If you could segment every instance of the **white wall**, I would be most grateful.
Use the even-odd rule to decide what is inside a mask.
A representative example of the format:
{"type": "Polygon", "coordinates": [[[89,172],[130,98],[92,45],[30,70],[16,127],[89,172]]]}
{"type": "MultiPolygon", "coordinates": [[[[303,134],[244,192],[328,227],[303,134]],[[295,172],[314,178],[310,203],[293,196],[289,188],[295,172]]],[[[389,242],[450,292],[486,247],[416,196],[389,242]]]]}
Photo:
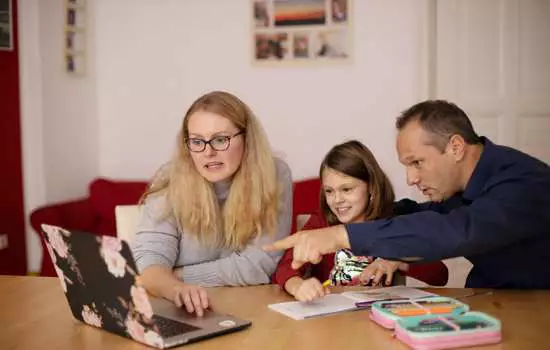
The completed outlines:
{"type": "Polygon", "coordinates": [[[42,67],[40,59],[41,53],[40,39],[39,8],[38,3],[33,0],[19,0],[18,5],[20,80],[22,147],[24,187],[24,207],[26,222],[26,246],[28,271],[38,271],[40,266],[41,258],[40,244],[36,235],[31,228],[28,219],[32,209],[46,202],[44,172],[43,147],[43,122],[42,99],[42,67]]]}
{"type": "MultiPolygon", "coordinates": [[[[20,52],[22,141],[25,200],[25,215],[27,220],[31,211],[38,206],[83,196],[87,191],[87,185],[99,172],[98,124],[96,94],[96,76],[94,72],[94,54],[89,55],[88,73],[85,77],[77,78],[69,76],[64,72],[63,57],[63,0],[19,0],[20,52]]],[[[28,225],[27,234],[28,267],[31,272],[39,269],[41,260],[41,250],[37,234],[28,225]]],[[[93,54],[94,30],[93,1],[89,1],[88,50],[93,54]]]]}
{"type": "Polygon", "coordinates": [[[49,1],[40,1],[40,40],[42,56],[43,118],[44,164],[47,202],[59,201],[76,196],[83,195],[87,192],[86,184],[97,175],[99,162],[96,90],[96,81],[93,50],[94,34],[93,2],[90,2],[88,30],[87,34],[89,55],[86,76],[82,77],[73,77],[64,72],[63,47],[63,37],[58,34],[63,33],[63,1],[49,1]]]}
{"type": "Polygon", "coordinates": [[[396,186],[399,195],[408,194],[401,167],[397,162],[394,149],[394,120],[399,112],[418,100],[424,98],[422,58],[425,2],[379,0],[355,1],[354,22],[355,28],[353,62],[348,64],[283,67],[259,67],[251,65],[250,1],[202,0],[169,0],[153,2],[149,0],[99,0],[97,6],[97,67],[100,169],[102,175],[120,178],[147,178],[171,155],[183,114],[192,101],[207,91],[221,89],[232,91],[250,105],[260,118],[275,151],[287,160],[296,179],[315,176],[321,159],[331,146],[346,139],[357,138],[365,142],[380,159],[396,186]]]}
{"type": "MultiPolygon", "coordinates": [[[[428,97],[427,40],[427,10],[430,0],[355,0],[353,61],[345,64],[286,67],[258,67],[251,64],[252,41],[250,0],[87,0],[88,58],[87,76],[77,79],[67,76],[63,70],[63,0],[19,0],[21,10],[23,138],[26,203],[27,215],[35,206],[85,195],[90,179],[98,175],[116,178],[147,179],[171,155],[183,114],[192,101],[207,91],[220,89],[232,91],[248,103],[260,118],[275,151],[289,163],[295,179],[316,176],[320,160],[332,145],[351,138],[360,139],[372,149],[394,183],[398,196],[408,196],[414,192],[405,185],[403,169],[396,160],[394,145],[394,121],[399,112],[417,101],[428,97]]],[[[34,233],[29,233],[29,268],[38,270],[41,252],[34,233]]]]}

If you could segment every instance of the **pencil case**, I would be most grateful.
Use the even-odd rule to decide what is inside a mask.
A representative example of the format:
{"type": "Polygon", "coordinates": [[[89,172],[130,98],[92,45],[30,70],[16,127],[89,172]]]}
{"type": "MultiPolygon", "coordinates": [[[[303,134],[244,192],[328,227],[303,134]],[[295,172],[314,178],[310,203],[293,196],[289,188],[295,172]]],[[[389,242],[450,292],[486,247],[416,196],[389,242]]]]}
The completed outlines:
{"type": "Polygon", "coordinates": [[[393,329],[397,320],[405,318],[427,315],[458,315],[468,311],[470,307],[466,304],[462,303],[455,299],[446,297],[436,296],[416,299],[394,300],[381,301],[373,303],[371,307],[370,318],[375,322],[385,328],[393,329]]]}
{"type": "Polygon", "coordinates": [[[414,349],[425,350],[446,349],[498,343],[501,341],[501,325],[500,321],[484,313],[478,312],[466,312],[466,313],[454,316],[445,316],[429,315],[404,318],[400,319],[396,322],[395,333],[396,338],[414,349]]]}

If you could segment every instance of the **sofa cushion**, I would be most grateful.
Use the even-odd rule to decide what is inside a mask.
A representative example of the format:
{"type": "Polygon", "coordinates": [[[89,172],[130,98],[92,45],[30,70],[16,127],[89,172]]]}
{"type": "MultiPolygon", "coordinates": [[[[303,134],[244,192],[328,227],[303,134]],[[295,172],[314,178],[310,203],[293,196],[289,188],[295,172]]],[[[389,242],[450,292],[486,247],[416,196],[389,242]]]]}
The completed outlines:
{"type": "Polygon", "coordinates": [[[103,178],[99,178],[90,183],[90,201],[92,206],[100,218],[100,226],[98,230],[100,234],[112,235],[116,234],[115,206],[119,205],[128,205],[137,204],[147,187],[147,183],[140,181],[115,181],[103,178]]]}

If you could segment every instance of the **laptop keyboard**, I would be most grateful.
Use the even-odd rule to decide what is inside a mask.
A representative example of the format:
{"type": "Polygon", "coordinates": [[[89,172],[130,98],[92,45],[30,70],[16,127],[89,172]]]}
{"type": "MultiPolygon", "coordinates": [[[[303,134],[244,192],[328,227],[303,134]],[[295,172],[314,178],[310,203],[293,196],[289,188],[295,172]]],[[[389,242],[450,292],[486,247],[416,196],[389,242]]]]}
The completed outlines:
{"type": "Polygon", "coordinates": [[[200,328],[181,322],[177,321],[157,315],[153,315],[152,319],[153,319],[154,323],[158,326],[160,333],[162,337],[170,337],[187,333],[192,331],[199,330],[200,328]]]}

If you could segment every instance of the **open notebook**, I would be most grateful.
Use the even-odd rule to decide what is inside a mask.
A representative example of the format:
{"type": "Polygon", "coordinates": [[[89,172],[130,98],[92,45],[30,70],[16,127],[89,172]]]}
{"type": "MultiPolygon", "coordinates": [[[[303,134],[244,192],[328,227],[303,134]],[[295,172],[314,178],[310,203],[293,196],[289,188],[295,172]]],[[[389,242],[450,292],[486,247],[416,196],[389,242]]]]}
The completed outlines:
{"type": "Polygon", "coordinates": [[[330,294],[320,299],[310,302],[305,302],[295,301],[270,304],[269,308],[296,320],[298,320],[349,311],[352,311],[367,308],[374,302],[384,300],[407,299],[416,299],[436,295],[425,291],[405,286],[395,286],[383,288],[371,288],[334,294],[330,294]]]}

